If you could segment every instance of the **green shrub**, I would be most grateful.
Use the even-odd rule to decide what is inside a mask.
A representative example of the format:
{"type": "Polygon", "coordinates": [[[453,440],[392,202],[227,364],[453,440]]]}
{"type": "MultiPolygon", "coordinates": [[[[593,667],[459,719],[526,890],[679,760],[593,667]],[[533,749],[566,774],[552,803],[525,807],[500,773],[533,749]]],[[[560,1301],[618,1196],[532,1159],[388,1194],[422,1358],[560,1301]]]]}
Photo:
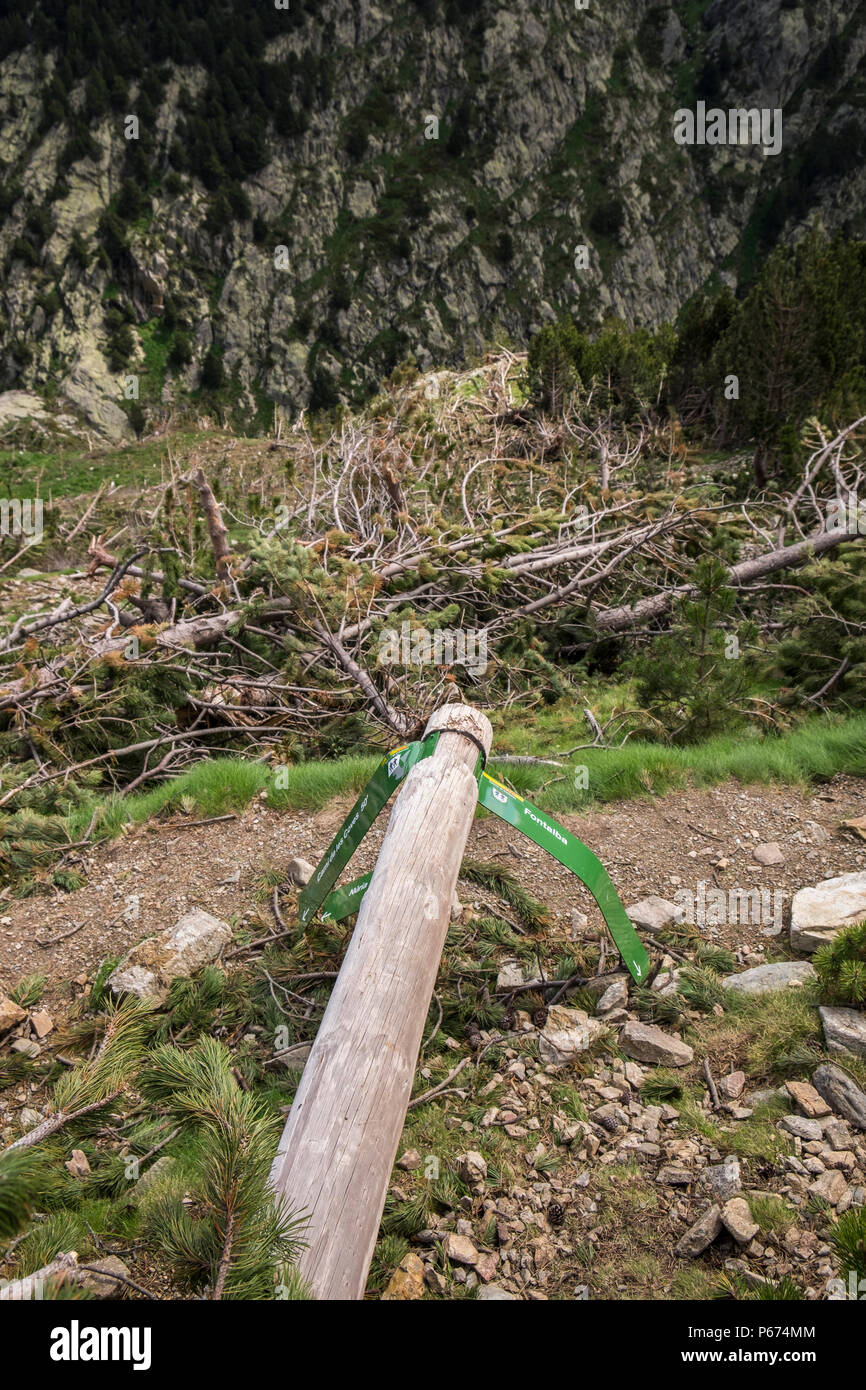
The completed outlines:
{"type": "Polygon", "coordinates": [[[638,703],[664,727],[672,741],[687,743],[713,735],[743,719],[744,709],[742,703],[750,687],[754,667],[747,650],[757,636],[751,626],[736,623],[734,613],[735,593],[726,583],[726,569],[716,557],[708,556],[700,560],[694,570],[695,596],[678,602],[673,630],[660,636],[633,661],[638,703]]]}
{"type": "Polygon", "coordinates": [[[189,364],[192,359],[192,345],[188,333],[181,329],[175,331],[169,356],[169,363],[176,368],[180,368],[189,364]]]}
{"type": "Polygon", "coordinates": [[[669,325],[664,325],[655,333],[641,327],[632,329],[617,319],[610,319],[593,340],[570,320],[566,319],[541,330],[530,342],[528,354],[529,388],[542,408],[556,414],[562,410],[577,387],[594,390],[594,402],[602,409],[613,408],[623,417],[631,417],[644,403],[661,403],[668,364],[676,344],[675,334],[669,325]]]}
{"type": "Polygon", "coordinates": [[[819,948],[812,959],[820,981],[823,1003],[858,1007],[866,1003],[866,921],[837,933],[833,941],[819,948]]]}

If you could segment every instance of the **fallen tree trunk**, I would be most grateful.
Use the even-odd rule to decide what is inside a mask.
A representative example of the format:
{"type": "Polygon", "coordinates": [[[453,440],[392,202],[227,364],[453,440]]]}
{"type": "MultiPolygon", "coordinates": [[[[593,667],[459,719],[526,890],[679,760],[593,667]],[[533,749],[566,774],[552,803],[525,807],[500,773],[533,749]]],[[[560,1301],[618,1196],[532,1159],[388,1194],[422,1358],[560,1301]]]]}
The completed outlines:
{"type": "MultiPolygon", "coordinates": [[[[271,1185],[293,1211],[310,1213],[300,1269],[319,1300],[362,1299],[409,1098],[422,1035],[450,919],[451,902],[477,800],[475,775],[478,750],[471,739],[456,733],[442,736],[433,754],[410,770],[395,804],[371,883],[361,904],[356,927],[295,1097],[272,1169],[271,1185]]],[[[456,729],[472,735],[489,751],[493,730],[485,716],[467,705],[452,704],[438,708],[426,729],[456,729]]]]}
{"type": "MultiPolygon", "coordinates": [[[[821,532],[805,540],[738,563],[729,570],[727,582],[733,588],[744,587],[770,573],[804,563],[853,538],[843,527],[821,532]]],[[[677,598],[689,597],[697,593],[693,585],[681,585],[644,598],[631,605],[621,605],[605,609],[590,609],[591,622],[598,633],[620,632],[643,624],[666,613],[677,598]]]]}

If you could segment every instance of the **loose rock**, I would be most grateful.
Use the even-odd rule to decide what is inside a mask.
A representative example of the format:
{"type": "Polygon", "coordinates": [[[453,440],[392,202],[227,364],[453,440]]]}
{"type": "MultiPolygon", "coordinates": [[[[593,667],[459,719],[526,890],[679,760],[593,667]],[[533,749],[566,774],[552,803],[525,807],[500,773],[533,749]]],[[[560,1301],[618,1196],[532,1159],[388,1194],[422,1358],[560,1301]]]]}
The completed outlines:
{"type": "Polygon", "coordinates": [[[790,936],[791,944],[794,949],[811,952],[832,938],[838,930],[866,919],[866,872],[861,871],[842,875],[819,882],[815,887],[801,890],[793,897],[790,936]]]}
{"type": "Polygon", "coordinates": [[[88,1159],[82,1150],[78,1149],[73,1149],[69,1160],[65,1161],[64,1167],[74,1178],[84,1178],[91,1171],[88,1159]]]}
{"type": "Polygon", "coordinates": [[[745,1073],[739,1070],[731,1073],[721,1079],[718,1084],[718,1092],[727,1099],[734,1100],[741,1096],[744,1089],[746,1080],[745,1073]]]}
{"type": "Polygon", "coordinates": [[[425,1268],[420,1258],[414,1252],[408,1252],[392,1275],[386,1288],[381,1297],[381,1301],[405,1301],[423,1298],[425,1283],[425,1268]]]}
{"type": "Polygon", "coordinates": [[[866,1131],[866,1095],[846,1072],[832,1064],[826,1064],[818,1067],[813,1076],[813,1081],[816,1089],[833,1110],[861,1130],[866,1131]]]}
{"type": "Polygon", "coordinates": [[[7,996],[0,995],[0,1033],[7,1031],[18,1023],[23,1021],[26,1017],[26,1011],[7,996]]]}
{"type": "Polygon", "coordinates": [[[775,866],[784,863],[784,856],[778,842],[766,842],[756,846],[753,853],[754,860],[759,864],[766,866],[775,866]]]}
{"type": "Polygon", "coordinates": [[[625,979],[619,979],[611,984],[600,997],[596,1005],[596,1013],[601,1016],[617,1008],[625,1008],[628,1002],[628,988],[625,979]]]}
{"type": "Polygon", "coordinates": [[[620,1037],[620,1047],[628,1055],[642,1062],[655,1062],[662,1065],[678,1067],[690,1064],[694,1056],[693,1049],[682,1041],[666,1033],[660,1027],[630,1021],[622,1030],[620,1037]]]}
{"type": "Polygon", "coordinates": [[[847,1191],[847,1183],[842,1173],[837,1170],[827,1170],[820,1174],[809,1188],[810,1193],[825,1200],[835,1207],[847,1191]]]}
{"type": "Polygon", "coordinates": [[[286,877],[288,882],[300,887],[306,887],[315,871],[315,867],[302,857],[295,857],[289,862],[286,872],[286,877]]]}
{"type": "Polygon", "coordinates": [[[497,990],[518,987],[524,984],[525,980],[524,969],[522,963],[516,960],[506,960],[501,964],[497,977],[496,986],[497,990]]]}
{"type": "Polygon", "coordinates": [[[715,1203],[701,1216],[681,1238],[675,1248],[676,1255],[685,1258],[694,1258],[703,1253],[719,1234],[722,1228],[722,1214],[720,1206],[715,1203]]]}
{"type": "Polygon", "coordinates": [[[287,1069],[294,1072],[302,1072],[310,1055],[312,1048],[312,1043],[308,1041],[302,1041],[292,1045],[283,1051],[275,1055],[274,1060],[287,1069]]]}
{"type": "Polygon", "coordinates": [[[779,1127],[807,1142],[821,1141],[822,1136],[822,1129],[817,1120],[811,1120],[805,1117],[797,1115],[790,1115],[782,1118],[779,1123],[779,1127]]]}
{"type": "Polygon", "coordinates": [[[866,1056],[866,1015],[856,1010],[842,1007],[822,1007],[818,1010],[821,1017],[827,1049],[834,1053],[843,1053],[866,1056]]]}
{"type": "Polygon", "coordinates": [[[741,1186],[741,1170],[739,1160],[735,1155],[728,1155],[721,1164],[713,1165],[704,1170],[702,1181],[708,1185],[716,1199],[721,1203],[725,1203],[740,1192],[741,1186]]]}
{"type": "Polygon", "coordinates": [[[457,1158],[457,1166],[460,1177],[472,1188],[477,1188],[482,1185],[487,1176],[487,1164],[482,1154],[477,1151],[469,1151],[457,1158]]]}
{"type": "Polygon", "coordinates": [[[231,928],[224,922],[201,909],[195,909],[179,919],[174,926],[158,936],[139,943],[130,953],[125,964],[114,971],[107,981],[114,995],[129,994],[163,1003],[174,978],[190,975],[203,966],[215,960],[232,938],[231,928]]]}
{"type": "Polygon", "coordinates": [[[721,1218],[725,1227],[738,1243],[746,1244],[758,1234],[759,1228],[758,1224],[754,1222],[747,1201],[743,1198],[737,1197],[729,1200],[722,1209],[721,1218]]]}
{"type": "Polygon", "coordinates": [[[820,1118],[831,1113],[830,1107],[814,1086],[802,1081],[787,1081],[784,1087],[806,1117],[811,1118],[820,1118]]]}
{"type": "Polygon", "coordinates": [[[578,1053],[586,1051],[602,1030],[602,1025],[598,1020],[590,1018],[584,1011],[555,1005],[548,1012],[547,1019],[539,1036],[539,1053],[545,1062],[560,1065],[572,1060],[578,1053]]]}
{"type": "Polygon", "coordinates": [[[635,926],[650,932],[657,932],[669,925],[682,919],[683,909],[677,905],[656,895],[652,895],[626,908],[626,914],[635,926]]]}
{"type": "Polygon", "coordinates": [[[451,1263],[468,1266],[475,1266],[479,1257],[479,1253],[473,1242],[469,1237],[450,1232],[445,1235],[443,1243],[443,1250],[445,1255],[451,1263]]]}
{"type": "Polygon", "coordinates": [[[131,1270],[119,1257],[108,1255],[92,1261],[94,1268],[80,1271],[77,1275],[75,1281],[78,1287],[85,1289],[98,1299],[117,1299],[126,1287],[122,1282],[109,1276],[115,1274],[130,1278],[131,1270]]]}

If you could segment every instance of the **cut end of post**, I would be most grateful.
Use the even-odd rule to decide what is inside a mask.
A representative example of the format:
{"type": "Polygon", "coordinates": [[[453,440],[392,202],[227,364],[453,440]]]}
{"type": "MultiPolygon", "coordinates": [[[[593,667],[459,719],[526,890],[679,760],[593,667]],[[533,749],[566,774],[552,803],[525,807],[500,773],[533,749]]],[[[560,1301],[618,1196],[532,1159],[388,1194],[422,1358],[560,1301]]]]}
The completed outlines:
{"type": "Polygon", "coordinates": [[[472,706],[457,702],[438,707],[430,716],[425,731],[425,737],[436,730],[453,730],[470,735],[483,747],[485,759],[489,753],[492,742],[493,731],[489,720],[483,712],[472,706]]]}

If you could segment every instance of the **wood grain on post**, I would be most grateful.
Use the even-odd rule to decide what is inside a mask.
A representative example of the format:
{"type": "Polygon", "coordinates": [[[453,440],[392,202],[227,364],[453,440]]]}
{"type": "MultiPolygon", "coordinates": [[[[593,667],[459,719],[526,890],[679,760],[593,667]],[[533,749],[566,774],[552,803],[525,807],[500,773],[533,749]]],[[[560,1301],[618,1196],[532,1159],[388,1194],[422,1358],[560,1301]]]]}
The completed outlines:
{"type": "MultiPolygon", "coordinates": [[[[452,898],[477,801],[476,765],[480,751],[469,738],[444,733],[432,755],[412,768],[400,789],[369,888],[362,902],[354,932],[299,1085],[271,1171],[271,1184],[292,1209],[310,1215],[300,1270],[319,1300],[362,1299],[410,1094],[421,1040],[449,923],[452,898]]],[[[485,715],[466,705],[452,703],[433,712],[425,732],[452,727],[472,734],[489,751],[493,731],[485,715]]]]}

